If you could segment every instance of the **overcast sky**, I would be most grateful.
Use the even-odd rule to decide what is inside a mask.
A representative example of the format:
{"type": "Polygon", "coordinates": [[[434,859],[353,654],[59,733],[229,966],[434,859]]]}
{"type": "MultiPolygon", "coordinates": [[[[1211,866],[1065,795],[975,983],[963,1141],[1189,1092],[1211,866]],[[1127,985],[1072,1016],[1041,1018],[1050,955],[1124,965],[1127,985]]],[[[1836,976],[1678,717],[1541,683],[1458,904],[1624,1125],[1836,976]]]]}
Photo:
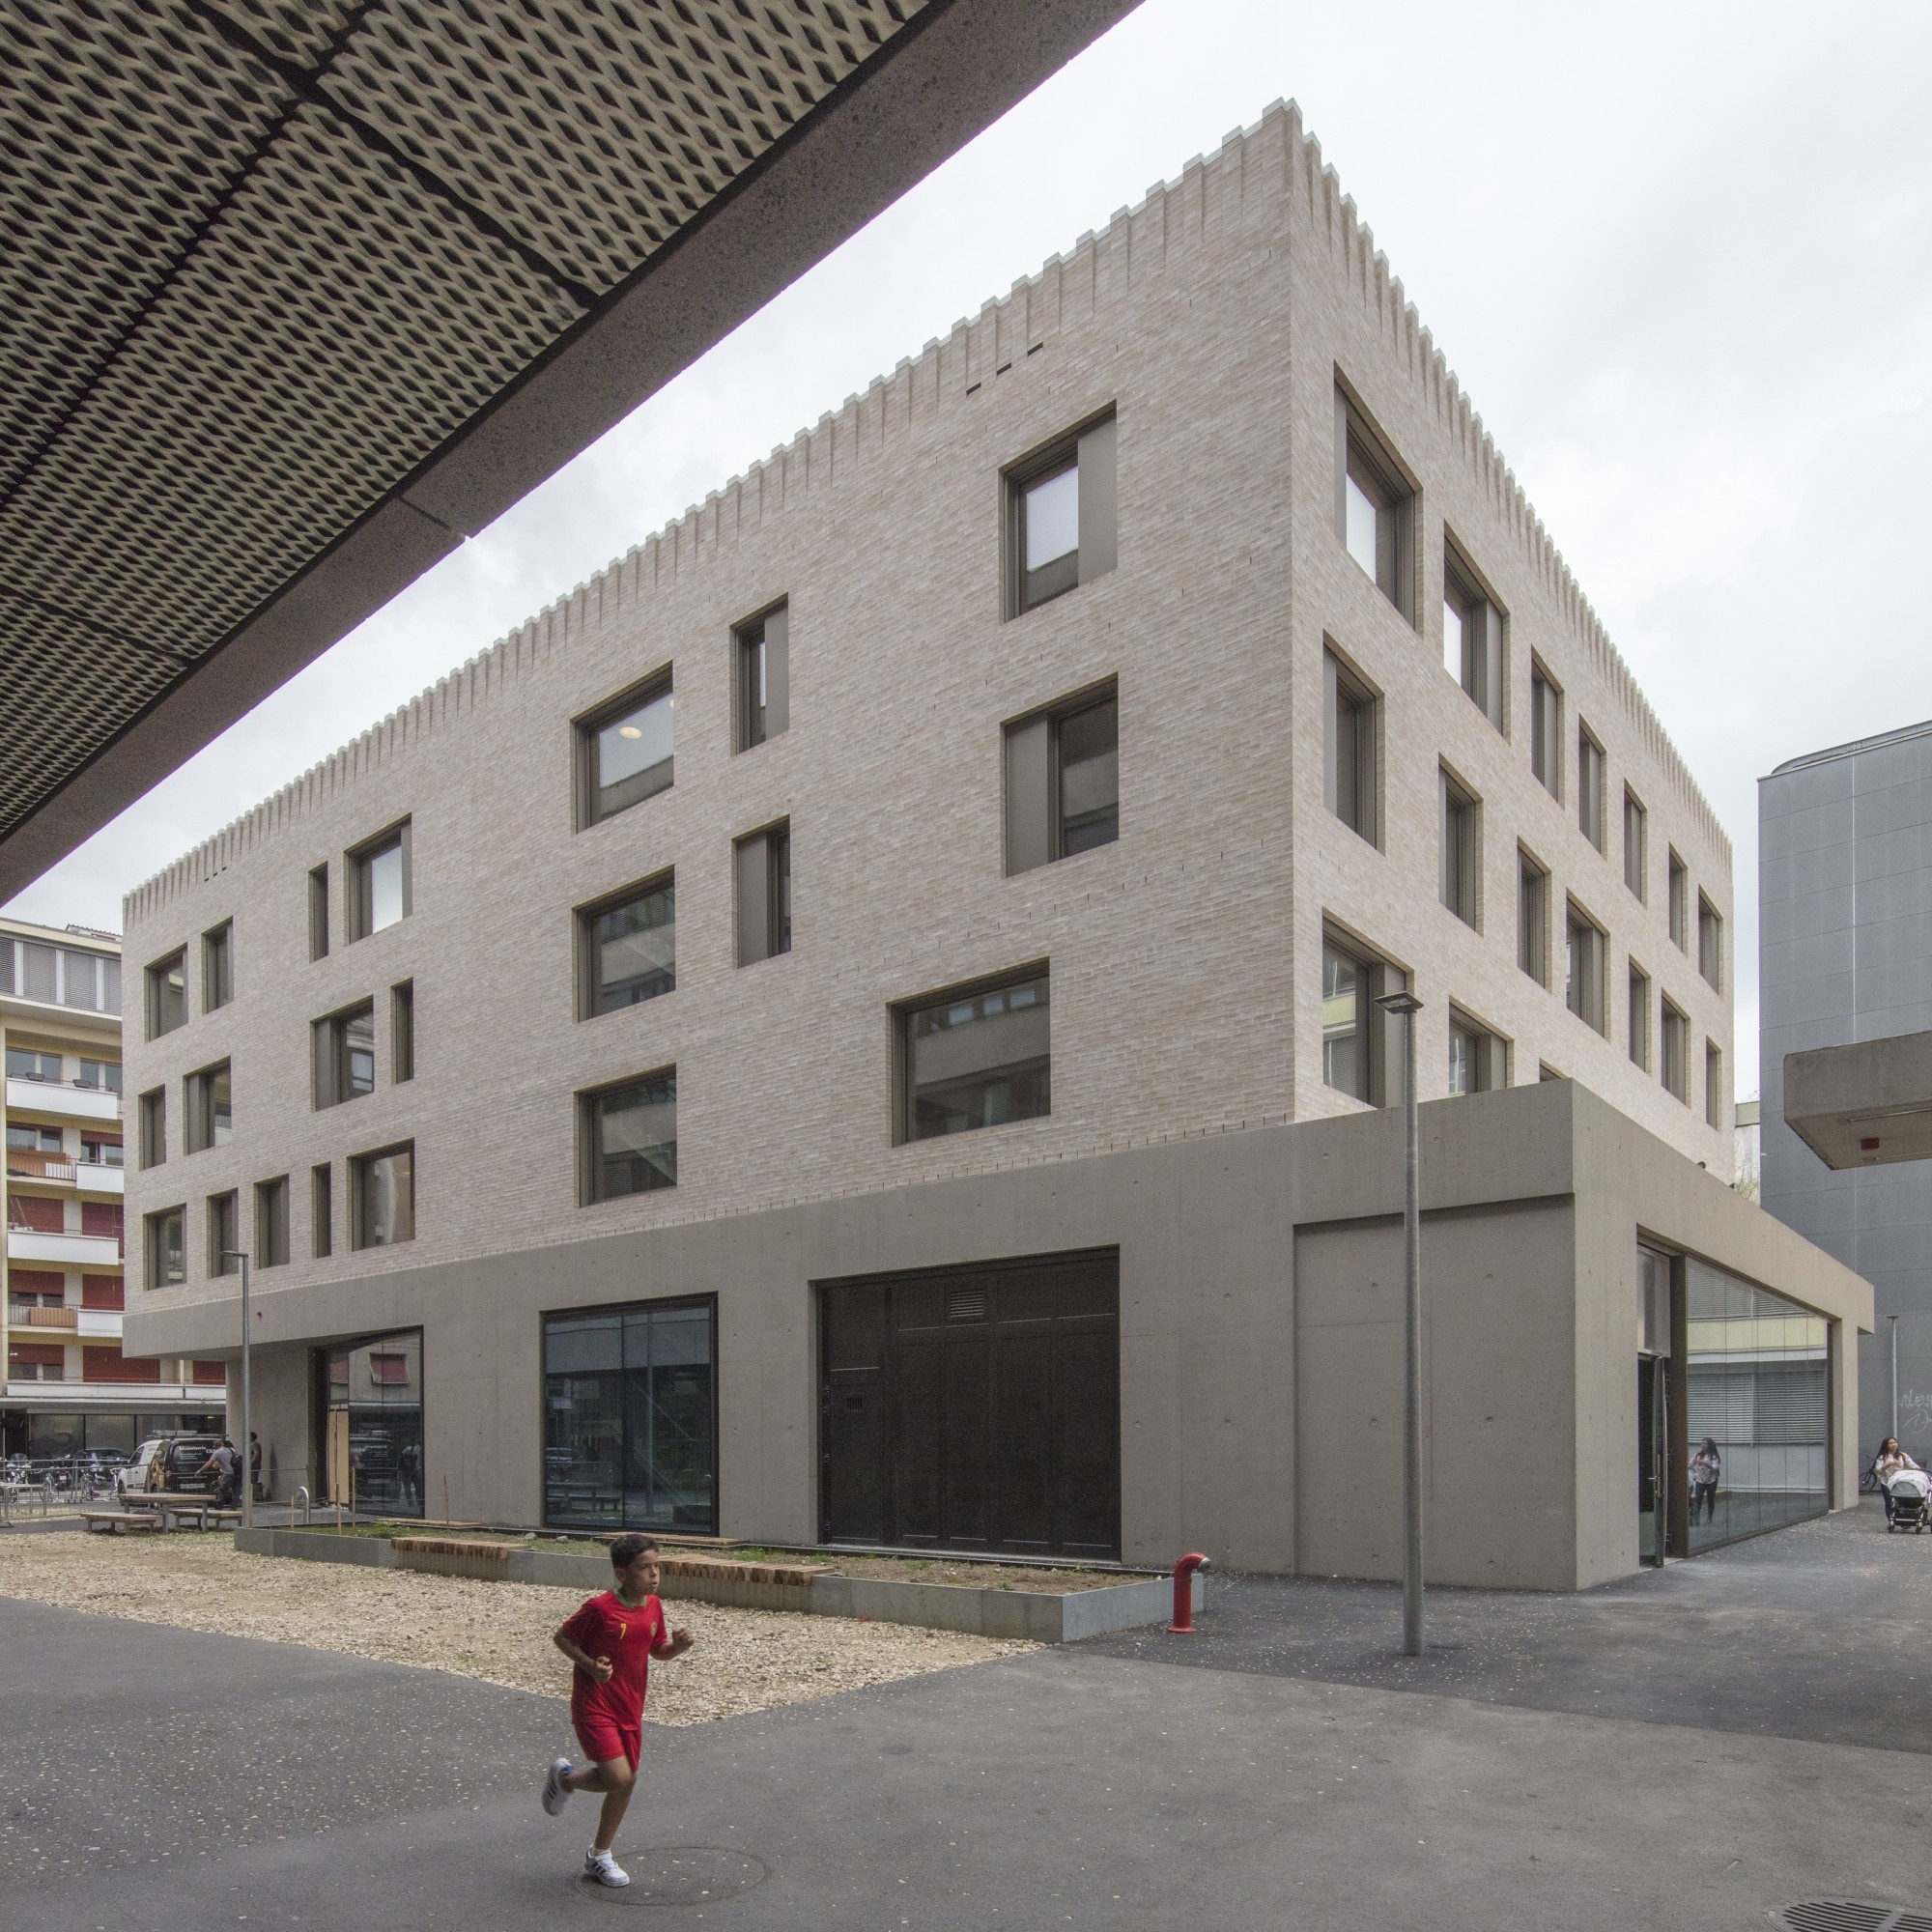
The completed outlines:
{"type": "Polygon", "coordinates": [[[1895,0],[1842,10],[1766,4],[1594,8],[1390,3],[1321,9],[1243,0],[1151,1],[478,539],[432,572],[13,903],[25,918],[119,927],[121,895],[920,348],[1280,98],[1293,98],[1727,828],[1737,854],[1738,1094],[1756,1092],[1755,779],[1797,753],[1932,717],[1918,494],[1932,435],[1932,154],[1922,90],[1932,68],[1932,7],[1895,0]]]}

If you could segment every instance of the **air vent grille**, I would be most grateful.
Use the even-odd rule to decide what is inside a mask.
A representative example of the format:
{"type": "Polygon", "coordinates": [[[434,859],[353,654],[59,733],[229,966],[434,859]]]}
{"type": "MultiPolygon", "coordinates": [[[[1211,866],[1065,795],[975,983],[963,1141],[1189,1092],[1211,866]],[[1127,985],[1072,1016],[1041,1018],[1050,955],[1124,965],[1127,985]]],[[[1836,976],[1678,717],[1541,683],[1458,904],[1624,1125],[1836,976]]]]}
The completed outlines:
{"type": "Polygon", "coordinates": [[[1836,1898],[1812,1898],[1783,1907],[1776,1915],[1777,1922],[1791,1932],[1932,1932],[1932,1914],[1870,1901],[1836,1898]]]}
{"type": "Polygon", "coordinates": [[[987,1293],[983,1287],[955,1287],[949,1289],[947,1296],[947,1319],[949,1322],[978,1322],[987,1320],[987,1293]]]}

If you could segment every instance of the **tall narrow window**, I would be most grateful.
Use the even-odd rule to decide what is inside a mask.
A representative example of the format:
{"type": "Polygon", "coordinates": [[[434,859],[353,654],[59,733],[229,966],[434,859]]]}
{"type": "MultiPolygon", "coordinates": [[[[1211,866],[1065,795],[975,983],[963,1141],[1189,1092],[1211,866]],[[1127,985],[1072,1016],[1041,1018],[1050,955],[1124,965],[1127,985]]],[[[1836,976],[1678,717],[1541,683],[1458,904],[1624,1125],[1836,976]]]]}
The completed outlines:
{"type": "MultiPolygon", "coordinates": [[[[149,1039],[157,1038],[185,1025],[187,1019],[187,981],[186,953],[183,949],[146,968],[147,1010],[147,1031],[149,1039]]],[[[50,986],[45,998],[53,998],[50,986]]]]}
{"type": "Polygon", "coordinates": [[[1548,872],[1520,847],[1519,852],[1519,962],[1520,969],[1542,986],[1548,985],[1548,872]]]}
{"type": "Polygon", "coordinates": [[[617,1086],[579,1095],[582,1163],[581,1199],[585,1205],[674,1186],[677,1180],[676,1067],[668,1067],[617,1086]]]}
{"type": "Polygon", "coordinates": [[[1452,1006],[1449,1027],[1448,1093],[1452,1097],[1492,1091],[1507,1085],[1506,1042],[1469,1016],[1452,1006]]]}
{"type": "Polygon", "coordinates": [[[1605,1032],[1604,972],[1605,933],[1582,908],[1571,900],[1567,917],[1566,1002],[1571,1011],[1599,1033],[1605,1032]]]}
{"type": "Polygon", "coordinates": [[[1113,569],[1116,559],[1116,422],[1110,414],[1085,430],[1046,447],[1007,471],[1008,533],[1008,615],[1016,617],[1113,569]]]}
{"type": "Polygon", "coordinates": [[[1705,1057],[1705,1116],[1708,1126],[1717,1129],[1722,1126],[1724,1101],[1722,1054],[1716,1042],[1707,1038],[1705,1057]]]}
{"type": "Polygon", "coordinates": [[[1560,691],[1540,666],[1534,666],[1531,679],[1531,759],[1533,775],[1554,798],[1561,795],[1560,750],[1561,744],[1561,707],[1560,691]]]}
{"type": "Polygon", "coordinates": [[[1050,977],[1044,966],[996,982],[974,985],[900,1007],[895,1013],[901,1078],[898,1138],[908,1142],[1050,1115],[1050,977]]]}
{"type": "Polygon", "coordinates": [[[1007,869],[1010,875],[1116,841],[1119,835],[1118,699],[1112,682],[1004,726],[1007,869]]]}
{"type": "Polygon", "coordinates": [[[329,921],[329,867],[325,863],[311,869],[308,875],[309,955],[312,962],[327,957],[330,947],[329,921]]]}
{"type": "Polygon", "coordinates": [[[1382,1082],[1377,1009],[1371,1004],[1380,991],[1382,973],[1380,963],[1332,935],[1324,934],[1321,961],[1321,1016],[1322,1076],[1325,1085],[1373,1104],[1380,1100],[1382,1082]]]}
{"type": "Polygon", "coordinates": [[[1445,542],[1443,603],[1444,667],[1498,731],[1504,727],[1503,696],[1506,687],[1503,648],[1503,617],[1494,604],[1478,585],[1473,573],[1457,551],[1445,542]]]}
{"type": "Polygon", "coordinates": [[[748,751],[784,732],[788,726],[788,607],[784,603],[734,630],[737,704],[736,751],[748,751]]]}
{"type": "Polygon", "coordinates": [[[1602,851],[1605,845],[1605,752],[1585,726],[1579,724],[1577,738],[1577,800],[1579,828],[1593,846],[1602,851]]]}
{"type": "Polygon", "coordinates": [[[1721,990],[1722,971],[1722,918],[1707,896],[1700,893],[1698,896],[1698,968],[1700,974],[1713,988],[1721,990]]]}
{"type": "Polygon", "coordinates": [[[1687,1016],[1665,998],[1662,1008],[1662,1085],[1679,1100],[1689,1104],[1689,1063],[1690,1024],[1687,1016]]]}
{"type": "Polygon", "coordinates": [[[1324,651],[1324,787],[1326,808],[1371,844],[1378,843],[1378,699],[1369,688],[1341,663],[1332,651],[1324,651]]]}
{"type": "Polygon", "coordinates": [[[674,695],[669,671],[665,671],[577,724],[581,825],[587,826],[603,821],[670,787],[674,778],[674,695]]]}
{"type": "Polygon", "coordinates": [[[1387,446],[1338,388],[1335,398],[1335,514],[1337,533],[1351,556],[1404,616],[1413,621],[1412,564],[1413,490],[1387,446]]]}
{"type": "Polygon", "coordinates": [[[392,1080],[398,1085],[413,1079],[415,1062],[415,1030],[413,983],[412,980],[391,987],[391,1015],[392,1080]]]}
{"type": "Polygon", "coordinates": [[[190,1153],[227,1144],[232,1134],[232,1090],[230,1062],[224,1061],[189,1074],[185,1083],[185,1151],[190,1153]]]}
{"type": "Polygon", "coordinates": [[[229,1190],[207,1199],[208,1275],[217,1277],[239,1273],[240,1228],[238,1194],[229,1190]]]}
{"type": "Polygon", "coordinates": [[[158,1087],[140,1094],[138,1105],[138,1155],[140,1167],[146,1169],[163,1164],[166,1159],[166,1089],[158,1087]]]}
{"type": "Polygon", "coordinates": [[[233,996],[233,922],[227,920],[202,936],[203,991],[203,1010],[213,1010],[228,1004],[233,996]]]}
{"type": "Polygon", "coordinates": [[[1640,802],[1627,786],[1624,795],[1623,830],[1625,878],[1628,889],[1641,901],[1647,901],[1647,811],[1640,802]]]}
{"type": "Polygon", "coordinates": [[[311,1220],[312,1253],[318,1260],[331,1255],[333,1242],[333,1195],[331,1164],[325,1162],[313,1167],[311,1177],[311,1220]]]}
{"type": "Polygon", "coordinates": [[[1651,980],[1633,959],[1629,964],[1628,986],[1628,1038],[1629,1058],[1635,1065],[1647,1071],[1651,1063],[1650,1029],[1651,980]]]}
{"type": "Polygon", "coordinates": [[[411,1143],[356,1156],[350,1163],[352,1245],[358,1249],[397,1244],[414,1239],[413,1147],[411,1143]]]}
{"type": "Polygon", "coordinates": [[[289,1176],[284,1176],[257,1183],[255,1193],[254,1265],[264,1267],[286,1264],[290,1257],[289,1233],[289,1176]]]}
{"type": "Polygon", "coordinates": [[[365,1001],[313,1023],[314,1107],[321,1110],[373,1093],[375,1087],[376,1050],[374,1002],[365,1001]]]}
{"type": "Polygon", "coordinates": [[[790,952],[792,941],[791,866],[789,821],[782,821],[734,841],[734,883],[736,905],[737,963],[742,967],[790,952]]]}
{"type": "Polygon", "coordinates": [[[350,891],[350,940],[360,940],[402,921],[412,911],[411,825],[407,820],[347,855],[350,891]]]}
{"type": "Polygon", "coordinates": [[[1439,773],[1441,829],[1440,838],[1440,894],[1444,906],[1472,927],[1479,925],[1479,855],[1480,803],[1446,769],[1439,773]]]}
{"type": "Polygon", "coordinates": [[[1673,849],[1668,854],[1668,895],[1667,909],[1669,937],[1682,950],[1689,951],[1689,869],[1673,849]]]}
{"type": "Polygon", "coordinates": [[[147,1287],[153,1289],[178,1285],[185,1281],[185,1208],[181,1205],[146,1215],[144,1225],[144,1253],[147,1287]]]}
{"type": "Polygon", "coordinates": [[[580,964],[579,1017],[587,1019],[672,992],[676,983],[675,875],[665,873],[578,912],[578,940],[580,964]]]}

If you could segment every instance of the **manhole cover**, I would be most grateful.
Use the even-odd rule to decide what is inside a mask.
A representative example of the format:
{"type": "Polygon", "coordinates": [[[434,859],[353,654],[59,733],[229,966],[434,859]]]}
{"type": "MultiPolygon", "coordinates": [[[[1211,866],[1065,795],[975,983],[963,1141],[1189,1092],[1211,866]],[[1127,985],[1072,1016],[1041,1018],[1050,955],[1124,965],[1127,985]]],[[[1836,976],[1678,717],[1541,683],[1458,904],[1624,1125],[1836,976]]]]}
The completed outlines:
{"type": "Polygon", "coordinates": [[[632,1880],[626,1888],[609,1888],[579,1876],[568,1881],[573,1890],[597,1902],[660,1907],[702,1906],[749,1892],[769,1879],[769,1867],[759,1859],[735,1849],[704,1846],[680,1846],[632,1850],[619,1846],[617,1859],[632,1880]]]}
{"type": "Polygon", "coordinates": [[[1794,1932],[1932,1932],[1932,1913],[1852,1899],[1821,1898],[1805,1900],[1784,1907],[1775,1915],[1776,1922],[1794,1932]]]}

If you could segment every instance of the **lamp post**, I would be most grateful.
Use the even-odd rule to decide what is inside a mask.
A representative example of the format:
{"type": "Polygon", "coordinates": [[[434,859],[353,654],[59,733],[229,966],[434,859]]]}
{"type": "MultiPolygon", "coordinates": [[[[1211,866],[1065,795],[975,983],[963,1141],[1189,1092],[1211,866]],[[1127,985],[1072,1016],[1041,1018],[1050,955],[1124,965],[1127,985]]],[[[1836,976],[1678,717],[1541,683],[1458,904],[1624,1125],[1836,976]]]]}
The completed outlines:
{"type": "Polygon", "coordinates": [[[1889,1315],[1889,1436],[1896,1439],[1898,1427],[1898,1365],[1897,1350],[1898,1314],[1889,1315]]]}
{"type": "Polygon", "coordinates": [[[1405,1197],[1404,1549],[1403,1568],[1404,1655],[1419,1656],[1423,1649],[1423,1580],[1421,1363],[1421,1305],[1419,1261],[1419,1131],[1415,1015],[1423,1005],[1411,992],[1402,991],[1378,997],[1375,1004],[1387,1013],[1400,1016],[1404,1022],[1405,1197]]]}
{"type": "Polygon", "coordinates": [[[222,1259],[237,1259],[241,1264],[242,1351],[241,1355],[242,1394],[241,1445],[242,1527],[252,1530],[253,1486],[250,1384],[250,1255],[243,1251],[223,1249],[222,1259]]]}

